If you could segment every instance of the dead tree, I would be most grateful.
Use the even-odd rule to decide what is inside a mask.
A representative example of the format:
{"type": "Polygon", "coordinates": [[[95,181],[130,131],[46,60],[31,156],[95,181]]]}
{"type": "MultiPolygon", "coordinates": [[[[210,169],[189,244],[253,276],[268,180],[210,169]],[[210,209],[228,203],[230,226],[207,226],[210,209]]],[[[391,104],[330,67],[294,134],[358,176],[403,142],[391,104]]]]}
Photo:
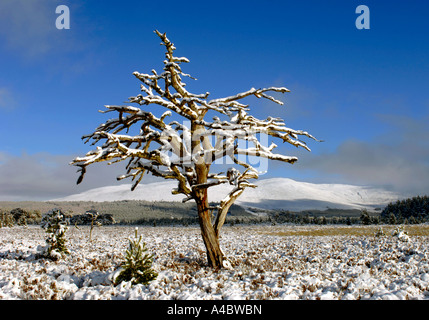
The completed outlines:
{"type": "Polygon", "coordinates": [[[248,114],[249,106],[242,103],[242,99],[251,96],[267,99],[279,104],[284,104],[272,96],[268,92],[284,93],[290,91],[283,87],[256,88],[231,96],[218,99],[208,100],[209,92],[202,94],[193,94],[185,89],[184,77],[194,78],[182,71],[181,64],[190,62],[187,58],[174,56],[175,47],[165,35],[155,30],[166,49],[163,72],[159,74],[153,69],[150,74],[134,72],[134,76],[141,81],[141,94],[129,98],[129,103],[134,103],[139,106],[119,105],[106,105],[107,110],[101,113],[116,112],[118,116],[103,123],[91,134],[81,137],[86,142],[93,141],[92,146],[102,141],[104,143],[84,156],[75,158],[71,164],[78,166],[80,174],[77,183],[82,181],[88,165],[98,162],[107,161],[111,163],[127,160],[126,173],[116,178],[120,180],[131,177],[134,182],[130,190],[135,189],[146,172],[165,179],[175,179],[179,183],[172,193],[185,195],[184,201],[192,200],[196,202],[202,237],[206,248],[208,263],[214,268],[222,268],[224,257],[219,244],[219,234],[230,207],[247,187],[257,187],[248,180],[259,178],[259,172],[245,160],[250,156],[292,163],[298,161],[297,157],[272,153],[276,146],[273,142],[268,146],[261,143],[258,137],[264,135],[310,150],[300,136],[316,139],[307,132],[286,127],[283,119],[270,117],[262,121],[248,114]],[[231,184],[233,188],[217,206],[209,206],[208,188],[221,184],[231,184]],[[210,171],[213,161],[229,157],[232,167],[225,172],[214,173],[210,171]],[[155,110],[156,105],[169,109],[157,117],[148,110],[149,106],[155,110]],[[134,135],[128,134],[131,128],[140,128],[139,134],[134,135]],[[210,121],[206,120],[205,116],[211,113],[218,114],[210,121]],[[247,143],[247,148],[240,148],[239,140],[247,143]],[[167,122],[168,117],[181,119],[181,122],[174,120],[167,122]]]}

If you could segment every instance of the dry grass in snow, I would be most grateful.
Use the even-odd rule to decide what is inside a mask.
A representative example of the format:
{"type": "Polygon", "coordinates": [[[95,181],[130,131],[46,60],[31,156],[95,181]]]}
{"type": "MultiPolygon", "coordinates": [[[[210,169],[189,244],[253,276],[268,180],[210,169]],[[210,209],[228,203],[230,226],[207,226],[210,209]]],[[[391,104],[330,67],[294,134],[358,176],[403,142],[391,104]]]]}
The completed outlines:
{"type": "MultiPolygon", "coordinates": [[[[92,243],[88,241],[89,227],[72,228],[66,233],[71,254],[58,262],[37,258],[37,247],[44,244],[46,235],[39,226],[0,228],[0,299],[354,299],[429,299],[429,252],[427,235],[410,235],[409,242],[390,235],[391,227],[383,227],[387,236],[375,237],[373,227],[291,226],[252,226],[224,227],[221,236],[221,247],[233,267],[216,272],[207,267],[205,249],[197,227],[140,227],[139,231],[154,257],[153,267],[159,274],[158,278],[147,286],[139,285],[132,286],[127,282],[114,286],[112,280],[122,259],[128,243],[127,238],[134,235],[134,227],[116,226],[98,228],[94,230],[92,243]]],[[[427,227],[423,226],[416,234],[425,234],[427,227]]]]}

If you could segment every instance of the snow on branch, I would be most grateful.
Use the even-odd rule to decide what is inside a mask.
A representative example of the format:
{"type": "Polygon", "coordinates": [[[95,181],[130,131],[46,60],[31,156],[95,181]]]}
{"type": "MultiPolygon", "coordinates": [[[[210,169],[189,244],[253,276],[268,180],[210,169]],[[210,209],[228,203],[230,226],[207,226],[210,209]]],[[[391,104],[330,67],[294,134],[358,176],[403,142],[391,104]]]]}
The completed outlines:
{"type": "Polygon", "coordinates": [[[82,182],[87,167],[93,163],[106,161],[110,164],[127,160],[126,173],[119,176],[118,180],[129,178],[133,180],[132,191],[136,188],[146,173],[164,178],[177,180],[178,186],[171,192],[186,195],[185,200],[195,199],[209,188],[221,184],[230,184],[234,187],[219,204],[218,211],[214,224],[218,232],[225,219],[227,211],[238,196],[248,187],[257,187],[248,180],[259,178],[258,170],[244,159],[250,156],[292,163],[298,161],[297,157],[274,153],[275,143],[268,144],[261,140],[262,135],[310,150],[306,143],[300,138],[304,137],[319,141],[306,131],[288,128],[283,119],[272,117],[262,120],[248,114],[249,106],[239,101],[250,96],[267,99],[280,105],[284,103],[268,93],[286,93],[291,91],[284,87],[252,88],[245,92],[223,98],[207,100],[210,93],[195,94],[186,90],[181,77],[194,78],[182,71],[181,63],[190,63],[188,58],[174,56],[175,47],[165,34],[155,30],[166,50],[163,72],[158,74],[154,69],[148,74],[135,71],[133,75],[141,81],[140,94],[128,99],[128,103],[134,103],[138,106],[120,105],[106,105],[106,110],[101,113],[116,113],[118,117],[108,120],[97,127],[93,133],[81,137],[85,142],[102,143],[84,156],[75,158],[71,164],[77,166],[80,173],[78,183],[82,182]],[[243,173],[234,167],[229,169],[225,175],[209,173],[213,162],[223,158],[229,158],[235,166],[243,168],[243,173]],[[160,117],[156,117],[150,110],[157,106],[167,109],[160,117]],[[219,117],[215,116],[211,122],[204,119],[208,111],[217,112],[219,117]],[[181,122],[174,119],[170,123],[166,122],[174,113],[185,120],[181,122]],[[129,133],[131,128],[140,128],[139,132],[133,135],[129,133]],[[244,141],[245,147],[239,143],[244,141]]]}
{"type": "Polygon", "coordinates": [[[268,99],[281,105],[284,103],[264,93],[270,91],[271,91],[283,93],[287,92],[291,92],[286,88],[282,87],[268,87],[270,88],[258,89],[253,88],[245,92],[232,96],[224,98],[216,99],[209,101],[209,104],[215,104],[226,103],[242,99],[251,95],[254,95],[259,98],[263,97],[268,99]]]}

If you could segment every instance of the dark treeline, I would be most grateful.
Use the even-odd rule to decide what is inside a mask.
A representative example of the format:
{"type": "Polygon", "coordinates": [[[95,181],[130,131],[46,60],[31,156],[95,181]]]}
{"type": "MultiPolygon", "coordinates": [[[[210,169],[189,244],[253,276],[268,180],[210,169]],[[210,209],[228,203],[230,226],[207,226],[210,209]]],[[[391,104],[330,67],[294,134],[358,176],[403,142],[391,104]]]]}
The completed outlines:
{"type": "Polygon", "coordinates": [[[381,219],[387,223],[393,224],[404,223],[408,223],[412,224],[429,222],[429,196],[417,196],[414,197],[390,203],[385,207],[381,213],[381,219]]]}
{"type": "Polygon", "coordinates": [[[353,215],[349,214],[349,212],[343,212],[342,210],[338,210],[337,215],[332,215],[331,210],[321,211],[316,210],[314,211],[306,211],[295,213],[296,212],[283,211],[273,212],[268,215],[267,221],[274,225],[275,224],[289,223],[294,224],[302,225],[307,224],[324,225],[329,224],[342,224],[349,225],[360,224],[360,217],[359,215],[360,211],[354,209],[357,213],[353,215]]]}
{"type": "MultiPolygon", "coordinates": [[[[77,201],[73,202],[0,202],[0,227],[18,225],[39,224],[43,215],[50,210],[55,209],[60,209],[67,218],[70,224],[82,225],[91,223],[91,219],[87,216],[86,212],[97,212],[99,216],[96,221],[104,225],[111,224],[120,224],[124,225],[135,224],[160,226],[165,225],[189,225],[198,224],[198,220],[196,208],[193,203],[167,202],[160,201],[156,202],[124,200],[125,201],[103,202],[77,201]],[[18,204],[21,207],[13,207],[18,204]]],[[[238,223],[246,223],[261,220],[239,206],[233,204],[227,217],[231,224],[238,223]]]]}
{"type": "MultiPolygon", "coordinates": [[[[198,225],[198,219],[194,203],[131,201],[117,201],[113,202],[38,202],[4,203],[8,205],[0,206],[0,227],[5,226],[33,224],[40,223],[42,215],[53,208],[61,208],[73,224],[89,224],[84,218],[86,212],[94,210],[100,214],[100,219],[104,217],[102,224],[144,225],[159,226],[175,225],[179,226],[198,225]],[[23,204],[22,208],[8,209],[14,204],[23,204]],[[105,224],[107,217],[110,222],[105,224]]],[[[232,206],[226,220],[226,225],[267,223],[274,224],[288,223],[301,225],[306,224],[324,225],[329,224],[353,225],[360,224],[415,224],[429,222],[429,196],[418,196],[388,204],[382,211],[374,212],[369,212],[365,210],[344,209],[309,210],[298,212],[283,210],[245,209],[237,205],[232,206]]]]}
{"type": "Polygon", "coordinates": [[[41,220],[42,216],[39,210],[25,210],[21,208],[16,208],[11,210],[6,210],[0,209],[0,227],[10,227],[14,225],[18,225],[21,226],[29,224],[39,224],[41,220]]]}

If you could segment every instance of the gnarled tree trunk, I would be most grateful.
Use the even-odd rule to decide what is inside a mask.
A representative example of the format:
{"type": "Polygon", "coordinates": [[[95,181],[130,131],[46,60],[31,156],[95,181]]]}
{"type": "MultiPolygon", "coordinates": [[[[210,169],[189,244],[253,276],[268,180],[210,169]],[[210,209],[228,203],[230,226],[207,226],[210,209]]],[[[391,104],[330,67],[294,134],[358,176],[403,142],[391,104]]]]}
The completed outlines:
{"type": "MultiPolygon", "coordinates": [[[[212,216],[209,205],[207,188],[196,189],[194,198],[196,202],[197,206],[200,227],[202,236],[206,249],[207,257],[209,266],[219,270],[223,265],[223,255],[220,247],[218,233],[216,233],[212,223],[212,216]]],[[[202,163],[195,166],[198,184],[202,184],[206,183],[209,170],[209,165],[202,163]]]]}
{"type": "Polygon", "coordinates": [[[223,264],[223,255],[220,247],[218,235],[215,231],[211,221],[211,214],[208,203],[207,194],[207,188],[202,191],[203,194],[202,199],[197,200],[197,205],[199,221],[202,236],[206,249],[207,257],[209,266],[218,269],[222,268],[223,264]]]}

